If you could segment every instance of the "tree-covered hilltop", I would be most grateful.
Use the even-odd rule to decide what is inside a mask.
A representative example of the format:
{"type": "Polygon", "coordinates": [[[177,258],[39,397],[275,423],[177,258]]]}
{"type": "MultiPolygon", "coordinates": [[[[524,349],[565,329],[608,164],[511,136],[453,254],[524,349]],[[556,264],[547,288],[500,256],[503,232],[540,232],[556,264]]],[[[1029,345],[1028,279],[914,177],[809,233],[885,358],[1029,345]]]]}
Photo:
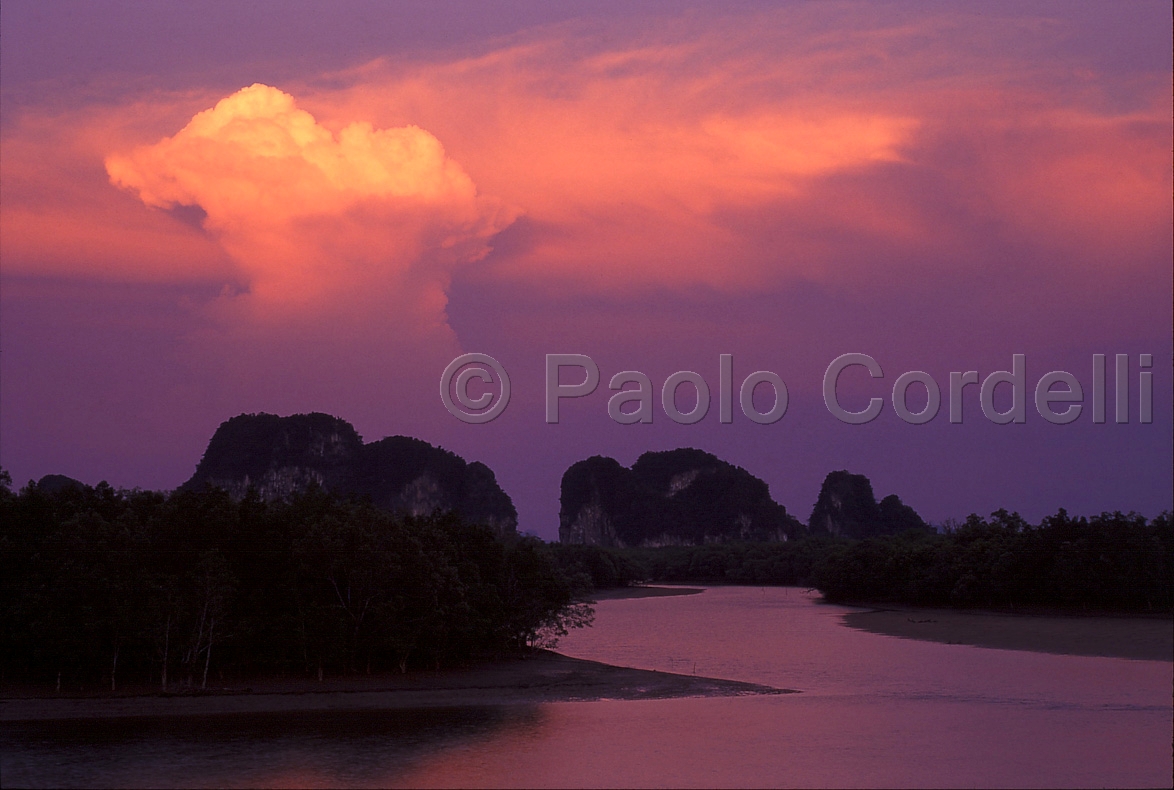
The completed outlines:
{"type": "Polygon", "coordinates": [[[897,534],[859,540],[825,534],[794,541],[765,543],[740,542],[694,546],[625,549],[577,545],[554,546],[557,561],[579,590],[601,589],[639,582],[801,585],[819,589],[828,601],[1007,609],[1044,608],[1076,611],[1167,612],[1174,610],[1174,528],[1169,512],[1151,520],[1134,514],[1108,513],[1090,518],[1072,518],[1063,510],[1033,526],[1015,514],[998,511],[988,520],[972,515],[964,524],[943,534],[916,528],[897,534]]]}
{"type": "Polygon", "coordinates": [[[806,532],[806,528],[771,498],[767,484],[744,470],[703,451],[691,448],[643,453],[630,470],[609,457],[594,456],[568,467],[561,482],[559,535],[561,543],[620,547],[670,545],[691,545],[738,540],[788,540],[806,532]]]}
{"type": "Polygon", "coordinates": [[[343,419],[322,413],[297,414],[283,417],[271,414],[241,414],[222,423],[214,434],[192,478],[182,487],[199,491],[207,485],[221,487],[239,499],[252,486],[264,500],[282,499],[316,485],[332,493],[368,497],[377,505],[398,514],[429,515],[435,510],[454,511],[466,520],[489,525],[503,537],[516,532],[517,512],[509,496],[500,488],[492,471],[479,461],[470,463],[453,453],[413,437],[395,436],[365,444],[353,427],[343,419]]]}
{"type": "Polygon", "coordinates": [[[131,682],[198,685],[228,675],[348,673],[449,665],[482,655],[538,644],[589,619],[589,610],[573,603],[571,587],[541,542],[532,538],[501,539],[490,528],[467,523],[453,513],[416,517],[395,515],[366,501],[344,499],[314,486],[284,501],[266,501],[252,491],[237,499],[220,489],[182,490],[169,494],[75,485],[30,485],[17,494],[0,484],[0,629],[4,681],[115,686],[131,682]]]}

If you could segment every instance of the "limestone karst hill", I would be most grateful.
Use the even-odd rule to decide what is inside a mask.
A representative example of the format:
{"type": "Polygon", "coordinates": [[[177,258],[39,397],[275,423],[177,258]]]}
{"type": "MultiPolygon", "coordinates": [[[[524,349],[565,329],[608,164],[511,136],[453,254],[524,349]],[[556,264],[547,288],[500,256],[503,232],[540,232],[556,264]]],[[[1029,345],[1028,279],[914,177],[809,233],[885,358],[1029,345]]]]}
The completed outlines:
{"type": "Polygon", "coordinates": [[[572,465],[563,476],[561,488],[560,542],[620,547],[678,545],[696,545],[741,540],[785,540],[805,535],[808,529],[771,498],[766,483],[742,469],[701,450],[686,448],[642,454],[630,470],[609,457],[595,456],[572,465]]]}
{"type": "Polygon", "coordinates": [[[252,485],[265,500],[281,499],[316,484],[334,493],[370,496],[374,504],[392,511],[424,516],[436,510],[454,511],[470,521],[487,524],[500,535],[515,534],[518,514],[509,496],[500,488],[491,469],[478,462],[468,463],[456,454],[412,437],[394,436],[366,444],[348,421],[322,413],[298,414],[285,417],[261,413],[240,415],[222,423],[213,436],[194,474],[182,487],[195,490],[211,483],[240,498],[252,485]]]}

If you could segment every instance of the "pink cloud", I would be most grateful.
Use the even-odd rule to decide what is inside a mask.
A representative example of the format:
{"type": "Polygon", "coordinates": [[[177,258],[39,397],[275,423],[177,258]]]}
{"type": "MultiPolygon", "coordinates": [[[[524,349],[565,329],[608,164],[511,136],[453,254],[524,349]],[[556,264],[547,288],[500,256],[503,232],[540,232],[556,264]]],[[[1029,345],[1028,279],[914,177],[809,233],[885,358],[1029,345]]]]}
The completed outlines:
{"type": "Polygon", "coordinates": [[[143,116],[167,116],[162,100],[156,99],[144,114],[142,105],[120,104],[117,108],[85,106],[70,109],[38,108],[15,114],[3,137],[3,178],[0,182],[0,237],[3,243],[5,273],[12,275],[50,276],[118,282],[219,283],[235,281],[238,275],[234,264],[214,240],[170,213],[145,211],[137,199],[112,191],[102,164],[103,156],[143,120],[143,116]]]}
{"type": "Polygon", "coordinates": [[[379,130],[359,120],[333,133],[296,105],[293,97],[269,86],[253,85],[219,101],[214,107],[199,113],[179,132],[152,145],[105,159],[111,183],[136,193],[145,204],[152,207],[197,206],[207,215],[202,225],[236,261],[247,278],[253,309],[269,312],[312,311],[346,300],[348,312],[374,294],[421,311],[420,321],[442,321],[444,293],[453,266],[483,258],[489,249],[487,240],[511,221],[498,202],[478,196],[474,183],[434,136],[416,126],[379,130]]]}
{"type": "Polygon", "coordinates": [[[407,309],[419,323],[442,325],[451,278],[466,264],[483,259],[517,215],[526,217],[479,274],[542,290],[626,294],[698,287],[736,296],[806,280],[861,293],[927,276],[979,276],[991,266],[1018,265],[1028,280],[1062,274],[1069,288],[1095,299],[1102,274],[1132,279],[1169,249],[1169,80],[1120,79],[1047,48],[1066,34],[1055,20],[976,18],[962,11],[926,14],[897,23],[822,5],[752,15],[712,16],[555,26],[519,35],[475,57],[415,62],[379,60],[341,74],[307,76],[286,93],[257,85],[214,103],[212,96],[149,96],[115,107],[30,120],[6,135],[5,243],[25,270],[93,275],[85,266],[133,278],[230,280],[249,290],[252,309],[269,315],[360,304],[407,309]],[[101,149],[113,181],[152,207],[198,205],[206,214],[202,231],[108,194],[99,198],[88,181],[46,165],[62,138],[72,141],[74,162],[101,149]],[[74,197],[41,199],[22,187],[49,169],[74,197]],[[68,212],[78,219],[53,231],[68,212]]]}
{"type": "Polygon", "coordinates": [[[705,19],[593,36],[571,26],[544,32],[476,58],[426,67],[379,62],[353,72],[350,90],[308,91],[308,98],[325,117],[382,111],[388,120],[416,119],[445,140],[482,187],[524,210],[530,230],[525,243],[494,259],[497,273],[535,285],[605,292],[699,286],[737,294],[805,279],[856,287],[915,275],[928,258],[960,271],[976,268],[975,228],[981,226],[987,246],[1027,245],[1037,257],[1064,258],[1076,275],[1130,267],[1169,247],[1169,81],[1117,83],[1113,76],[1033,51],[1064,37],[1064,26],[1047,20],[976,20],[963,13],[932,15],[894,26],[876,19],[828,24],[838,13],[791,10],[749,18],[705,19]],[[917,179],[936,181],[934,190],[909,188],[917,179]],[[881,271],[874,261],[878,249],[891,261],[881,271]],[[955,214],[944,215],[943,195],[955,214]]]}

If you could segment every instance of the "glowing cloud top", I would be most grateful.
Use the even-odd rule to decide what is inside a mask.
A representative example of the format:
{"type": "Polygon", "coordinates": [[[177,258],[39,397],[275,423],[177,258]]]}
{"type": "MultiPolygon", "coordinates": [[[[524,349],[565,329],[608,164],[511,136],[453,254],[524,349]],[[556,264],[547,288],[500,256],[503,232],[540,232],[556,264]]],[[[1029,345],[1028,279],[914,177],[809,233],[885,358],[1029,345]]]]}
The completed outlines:
{"type": "Polygon", "coordinates": [[[369,123],[355,121],[334,134],[297,106],[290,94],[255,83],[198,114],[178,134],[128,154],[108,156],[105,164],[112,183],[135,192],[145,204],[156,207],[197,206],[207,214],[203,224],[245,269],[254,293],[264,299],[305,303],[326,291],[353,290],[342,286],[404,286],[404,277],[422,266],[425,281],[437,281],[443,289],[450,265],[483,257],[488,251],[485,241],[510,221],[494,202],[480,198],[472,181],[459,164],[447,157],[439,140],[417,126],[377,130],[369,123]]]}

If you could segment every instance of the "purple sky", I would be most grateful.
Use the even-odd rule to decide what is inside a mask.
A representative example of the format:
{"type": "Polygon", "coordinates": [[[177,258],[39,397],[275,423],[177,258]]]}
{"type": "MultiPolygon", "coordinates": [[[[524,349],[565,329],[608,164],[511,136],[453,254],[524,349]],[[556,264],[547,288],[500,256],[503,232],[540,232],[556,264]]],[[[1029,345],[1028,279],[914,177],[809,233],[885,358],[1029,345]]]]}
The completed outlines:
{"type": "Polygon", "coordinates": [[[299,4],[36,3],[11,1],[2,5],[0,213],[0,462],[18,484],[51,472],[128,487],[171,488],[188,479],[217,424],[239,413],[324,411],[351,421],[366,440],[410,434],[490,465],[519,509],[521,530],[556,537],[559,478],[569,463],[600,453],[630,465],[643,451],[694,445],[744,467],[768,483],[775,498],[805,521],[827,471],[844,468],[870,476],[878,497],[895,492],[932,522],[1005,507],[1034,520],[1063,507],[1079,515],[1119,509],[1153,515],[1172,506],[1172,427],[1171,14],[1168,3],[1093,4],[869,5],[743,3],[717,14],[701,4],[353,4],[337,10],[299,4]],[[468,426],[444,411],[436,385],[447,362],[467,350],[491,354],[510,371],[514,399],[495,423],[468,426]],[[1027,355],[1027,423],[995,426],[980,414],[977,387],[966,388],[964,424],[947,422],[949,372],[1009,370],[1015,352],[1027,355]],[[788,385],[790,409],[775,425],[717,422],[718,355],[733,353],[735,386],[753,370],[776,371],[788,385]],[[543,422],[544,354],[587,353],[600,367],[602,385],[591,397],[562,403],[560,425],[543,422]],[[829,361],[846,352],[870,353],[884,368],[883,382],[852,369],[840,380],[844,405],[859,410],[873,395],[887,401],[881,417],[865,426],[839,423],[822,404],[821,379],[829,361]],[[607,418],[607,380],[622,369],[646,372],[657,389],[654,424],[621,426],[607,418]],[[700,372],[716,400],[701,424],[675,425],[659,407],[659,385],[678,369],[700,372]],[[943,390],[943,410],[926,426],[902,423],[887,400],[895,378],[909,369],[929,372],[943,390]],[[1036,380],[1050,370],[1069,370],[1085,388],[1084,414],[1070,425],[1047,424],[1031,403],[1036,380]],[[1113,424],[1112,354],[1130,354],[1131,424],[1113,424]],[[1092,424],[1092,354],[1110,355],[1108,424],[1092,424]],[[1152,353],[1154,423],[1138,424],[1138,359],[1152,353]]]}

